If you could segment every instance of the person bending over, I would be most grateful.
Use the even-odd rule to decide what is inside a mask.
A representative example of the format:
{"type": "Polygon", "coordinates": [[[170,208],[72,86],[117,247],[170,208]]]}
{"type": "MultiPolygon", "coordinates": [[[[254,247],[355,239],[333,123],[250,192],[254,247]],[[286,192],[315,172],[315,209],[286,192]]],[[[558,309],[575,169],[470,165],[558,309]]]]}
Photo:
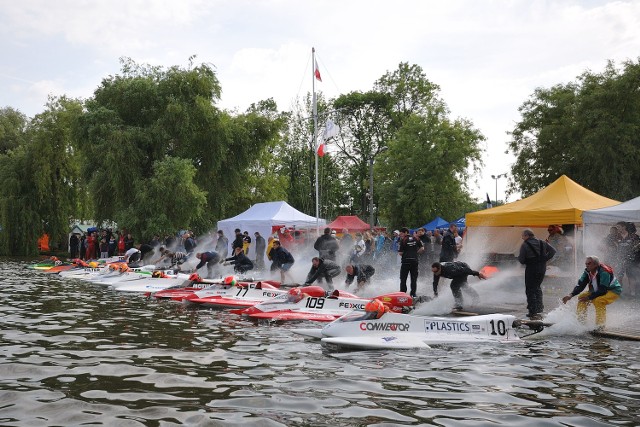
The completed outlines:
{"type": "Polygon", "coordinates": [[[471,295],[475,304],[479,299],[479,295],[474,289],[469,286],[467,280],[469,275],[477,276],[481,279],[486,279],[486,276],[481,272],[473,270],[465,263],[461,261],[455,261],[451,262],[436,262],[432,264],[432,271],[434,276],[433,283],[434,294],[438,296],[438,285],[440,277],[452,279],[450,286],[455,302],[454,310],[459,311],[463,309],[463,301],[462,290],[471,295]]]}
{"type": "Polygon", "coordinates": [[[606,306],[618,299],[621,293],[621,286],[610,267],[600,263],[598,257],[594,256],[587,256],[585,262],[586,268],[579,279],[577,284],[570,294],[562,298],[562,302],[565,304],[573,297],[578,295],[577,315],[580,321],[584,323],[586,319],[586,311],[589,304],[593,304],[595,308],[597,329],[603,329],[606,323],[606,306]]]}

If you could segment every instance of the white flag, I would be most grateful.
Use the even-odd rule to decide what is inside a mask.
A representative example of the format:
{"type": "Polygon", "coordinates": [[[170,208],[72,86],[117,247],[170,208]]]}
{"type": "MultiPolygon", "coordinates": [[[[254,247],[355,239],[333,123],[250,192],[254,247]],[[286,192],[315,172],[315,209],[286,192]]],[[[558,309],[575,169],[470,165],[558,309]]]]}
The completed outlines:
{"type": "Polygon", "coordinates": [[[338,136],[340,130],[338,125],[337,125],[331,120],[327,120],[323,134],[323,140],[326,141],[334,137],[338,136]]]}

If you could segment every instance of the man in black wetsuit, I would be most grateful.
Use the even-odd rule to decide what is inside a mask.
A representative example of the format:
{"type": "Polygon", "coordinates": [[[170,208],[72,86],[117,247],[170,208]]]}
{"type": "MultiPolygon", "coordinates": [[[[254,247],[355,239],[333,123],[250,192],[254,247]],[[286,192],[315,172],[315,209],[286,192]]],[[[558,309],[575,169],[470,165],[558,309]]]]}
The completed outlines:
{"type": "Polygon", "coordinates": [[[406,284],[409,273],[411,276],[411,290],[410,295],[415,298],[417,291],[418,265],[418,257],[424,250],[421,240],[409,234],[409,228],[404,227],[400,229],[400,240],[398,252],[401,257],[400,280],[400,292],[407,292],[407,284],[406,284]]]}
{"type": "Polygon", "coordinates": [[[545,241],[537,239],[531,229],[525,229],[522,233],[523,242],[521,246],[518,261],[525,266],[525,288],[527,300],[528,317],[532,320],[541,320],[544,307],[541,286],[545,276],[546,270],[546,263],[556,254],[556,250],[545,241]]]}
{"type": "Polygon", "coordinates": [[[432,264],[432,271],[434,276],[433,283],[434,293],[437,297],[438,293],[437,289],[440,277],[452,279],[450,286],[455,302],[454,310],[459,311],[463,309],[463,303],[462,290],[471,295],[475,302],[479,300],[479,296],[477,292],[467,284],[467,279],[469,275],[477,276],[481,279],[487,279],[483,273],[473,270],[465,263],[461,261],[454,261],[452,262],[437,262],[432,264]]]}

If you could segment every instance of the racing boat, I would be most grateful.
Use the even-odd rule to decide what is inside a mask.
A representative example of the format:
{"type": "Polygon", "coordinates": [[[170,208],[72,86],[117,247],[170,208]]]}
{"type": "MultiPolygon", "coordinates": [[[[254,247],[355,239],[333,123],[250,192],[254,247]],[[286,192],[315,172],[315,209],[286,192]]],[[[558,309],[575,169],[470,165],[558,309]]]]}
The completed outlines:
{"type": "Polygon", "coordinates": [[[153,293],[174,287],[183,287],[191,283],[190,276],[184,273],[172,274],[167,274],[173,272],[159,271],[155,271],[150,275],[145,275],[140,272],[134,272],[131,280],[122,280],[110,284],[109,287],[117,291],[122,292],[149,293],[153,293]],[[138,275],[137,279],[134,275],[138,275]]]}
{"type": "Polygon", "coordinates": [[[367,304],[365,311],[354,311],[339,318],[321,329],[293,329],[294,332],[305,336],[320,339],[325,346],[350,349],[402,349],[429,348],[431,344],[482,342],[494,342],[503,343],[521,341],[514,326],[515,316],[502,314],[495,314],[453,318],[441,317],[428,317],[387,311],[372,301],[367,304]],[[369,307],[373,303],[374,307],[369,307]]]}
{"type": "MultiPolygon", "coordinates": [[[[255,319],[265,319],[278,321],[295,320],[307,320],[331,322],[354,310],[364,310],[365,306],[371,299],[365,299],[338,289],[328,294],[321,286],[308,286],[300,288],[293,288],[288,292],[268,301],[253,306],[244,310],[234,312],[255,319]]],[[[410,296],[402,292],[396,292],[377,297],[394,311],[401,311],[405,308],[411,307],[413,302],[410,296]]]]}
{"type": "Polygon", "coordinates": [[[231,282],[235,280],[234,276],[229,276],[223,279],[203,279],[198,273],[193,273],[188,277],[190,281],[183,286],[172,287],[162,290],[149,295],[157,299],[166,300],[171,300],[181,302],[186,298],[191,297],[196,292],[213,287],[219,287],[226,284],[231,287],[231,282]]]}
{"type": "Polygon", "coordinates": [[[51,256],[50,258],[41,261],[27,266],[27,268],[37,270],[49,271],[53,268],[65,266],[72,266],[72,263],[59,260],[56,256],[51,256]]]}
{"type": "Polygon", "coordinates": [[[256,305],[288,293],[288,291],[279,288],[280,283],[272,281],[242,282],[231,281],[220,285],[214,285],[194,293],[183,300],[186,303],[199,305],[203,307],[214,308],[230,308],[242,310],[256,305]]]}

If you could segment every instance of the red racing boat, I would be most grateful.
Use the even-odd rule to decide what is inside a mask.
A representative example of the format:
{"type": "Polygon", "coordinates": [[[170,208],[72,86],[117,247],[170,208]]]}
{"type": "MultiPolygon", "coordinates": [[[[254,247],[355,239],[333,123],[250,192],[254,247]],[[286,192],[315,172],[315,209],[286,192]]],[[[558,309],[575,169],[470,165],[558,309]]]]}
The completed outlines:
{"type": "MultiPolygon", "coordinates": [[[[335,290],[329,293],[319,286],[308,286],[300,288],[294,288],[283,294],[273,299],[253,306],[244,310],[233,312],[255,319],[265,319],[278,321],[295,320],[308,320],[330,322],[354,310],[363,310],[371,298],[362,298],[341,290],[335,290]]],[[[389,307],[390,311],[401,312],[406,308],[412,307],[413,299],[407,294],[400,291],[375,297],[389,307]]]]}

